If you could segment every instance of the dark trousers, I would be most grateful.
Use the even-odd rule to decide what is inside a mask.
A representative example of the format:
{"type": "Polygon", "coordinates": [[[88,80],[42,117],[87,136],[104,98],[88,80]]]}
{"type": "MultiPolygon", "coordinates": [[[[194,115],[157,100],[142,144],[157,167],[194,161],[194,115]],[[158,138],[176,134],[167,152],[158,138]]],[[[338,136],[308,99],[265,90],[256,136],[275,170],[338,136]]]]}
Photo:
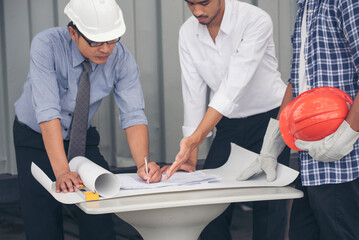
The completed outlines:
{"type": "MultiPolygon", "coordinates": [[[[264,137],[270,118],[276,118],[279,109],[277,108],[268,112],[241,119],[230,119],[223,117],[216,127],[216,134],[203,167],[206,169],[216,168],[221,166],[226,163],[230,154],[230,143],[232,142],[253,152],[259,153],[261,149],[264,137]]],[[[278,200],[276,201],[261,201],[253,202],[253,240],[280,240],[284,239],[287,219],[287,200],[278,200]]],[[[230,228],[234,204],[231,204],[224,213],[212,221],[203,231],[200,236],[201,240],[224,240],[231,239],[230,228]]],[[[290,154],[289,148],[286,147],[277,161],[288,166],[290,154]]]]}
{"type": "MultiPolygon", "coordinates": [[[[49,239],[53,240],[64,239],[63,231],[62,204],[54,199],[37,181],[32,175],[30,170],[31,162],[33,162],[45,172],[53,182],[56,180],[47,155],[41,135],[15,119],[13,127],[14,140],[21,200],[21,206],[27,240],[32,240],[49,239]]],[[[86,215],[83,211],[76,207],[76,213],[79,226],[80,240],[97,239],[115,239],[115,235],[112,218],[112,214],[100,215],[86,215]]],[[[91,127],[87,133],[87,143],[85,156],[104,168],[109,169],[108,164],[100,153],[98,146],[99,142],[99,135],[95,128],[91,127]]],[[[64,141],[65,148],[66,152],[68,148],[68,141],[64,141]]]]}
{"type": "Polygon", "coordinates": [[[359,240],[359,179],[350,182],[338,184],[330,184],[315,186],[302,186],[300,177],[296,182],[296,188],[304,192],[304,197],[293,201],[290,220],[290,226],[289,235],[291,240],[359,240]]]}

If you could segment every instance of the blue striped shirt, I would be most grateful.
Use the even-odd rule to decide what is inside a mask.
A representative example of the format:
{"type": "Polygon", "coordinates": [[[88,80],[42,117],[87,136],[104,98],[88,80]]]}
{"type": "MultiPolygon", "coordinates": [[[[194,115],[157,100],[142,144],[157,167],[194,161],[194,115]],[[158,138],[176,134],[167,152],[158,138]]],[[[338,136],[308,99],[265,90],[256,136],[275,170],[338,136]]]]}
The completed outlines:
{"type": "MultiPolygon", "coordinates": [[[[20,98],[15,102],[15,112],[20,122],[25,124],[36,131],[41,132],[39,123],[58,118],[61,122],[63,138],[69,139],[71,130],[71,126],[78,88],[78,81],[83,70],[81,63],[85,60],[78,48],[76,43],[72,41],[67,28],[63,27],[59,27],[46,30],[36,35],[32,41],[30,53],[30,68],[27,79],[24,85],[23,92],[20,98]]],[[[91,89],[88,125],[98,109],[103,98],[107,96],[113,91],[114,95],[120,114],[120,119],[121,127],[124,128],[139,124],[147,124],[147,120],[144,112],[144,99],[139,77],[139,70],[134,58],[130,52],[119,42],[116,45],[112,53],[104,64],[98,65],[92,62],[89,74],[91,89]]]]}
{"type": "MultiPolygon", "coordinates": [[[[306,63],[305,67],[307,84],[310,89],[325,86],[336,87],[346,92],[354,99],[358,91],[359,55],[359,0],[308,0],[307,7],[307,34],[304,53],[306,63]]],[[[302,184],[306,186],[341,183],[351,181],[359,177],[359,144],[357,141],[352,152],[340,160],[333,162],[325,163],[314,160],[309,156],[307,152],[299,152],[301,166],[302,184]]],[[[289,80],[292,84],[294,98],[298,96],[299,92],[299,69],[301,38],[301,28],[303,12],[304,12],[305,0],[296,0],[299,6],[292,41],[293,52],[291,76],[289,80]]]]}

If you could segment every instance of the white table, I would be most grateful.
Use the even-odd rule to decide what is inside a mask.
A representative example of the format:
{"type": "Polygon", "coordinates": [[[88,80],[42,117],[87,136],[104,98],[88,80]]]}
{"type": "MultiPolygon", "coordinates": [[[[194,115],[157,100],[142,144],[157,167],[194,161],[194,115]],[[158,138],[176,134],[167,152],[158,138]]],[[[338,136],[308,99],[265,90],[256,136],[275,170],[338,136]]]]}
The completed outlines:
{"type": "Polygon", "coordinates": [[[97,214],[114,213],[119,217],[133,226],[141,235],[146,240],[163,240],[167,239],[176,240],[196,240],[206,225],[224,211],[231,202],[240,202],[270,200],[291,199],[303,197],[303,193],[291,187],[253,187],[251,188],[239,188],[211,189],[177,192],[159,193],[147,195],[132,196],[89,202],[78,203],[77,206],[88,214],[97,214]]]}

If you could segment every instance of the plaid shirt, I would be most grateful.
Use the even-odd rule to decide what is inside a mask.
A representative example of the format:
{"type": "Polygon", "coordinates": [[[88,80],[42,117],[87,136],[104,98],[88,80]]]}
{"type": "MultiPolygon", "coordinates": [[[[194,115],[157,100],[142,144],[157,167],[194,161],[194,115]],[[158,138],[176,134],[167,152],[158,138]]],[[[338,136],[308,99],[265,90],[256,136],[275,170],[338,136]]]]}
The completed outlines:
{"type": "MultiPolygon", "coordinates": [[[[308,89],[325,86],[335,87],[345,91],[354,99],[358,91],[359,55],[359,0],[307,0],[307,34],[304,53],[306,64],[306,78],[308,89]]],[[[340,160],[326,163],[314,160],[309,156],[307,152],[300,152],[302,183],[306,186],[340,183],[351,181],[359,177],[359,144],[357,141],[352,152],[340,160]]],[[[299,69],[301,38],[301,28],[303,12],[304,12],[305,0],[296,0],[299,6],[292,41],[293,50],[292,69],[291,76],[289,80],[292,84],[293,92],[293,97],[297,97],[299,93],[298,85],[299,83],[299,69]]]]}

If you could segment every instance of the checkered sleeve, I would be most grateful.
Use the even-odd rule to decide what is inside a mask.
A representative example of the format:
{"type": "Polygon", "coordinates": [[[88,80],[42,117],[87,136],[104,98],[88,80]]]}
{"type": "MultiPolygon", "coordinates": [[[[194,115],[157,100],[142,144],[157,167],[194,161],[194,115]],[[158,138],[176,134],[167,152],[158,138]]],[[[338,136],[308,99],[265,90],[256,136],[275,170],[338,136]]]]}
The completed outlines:
{"type": "Polygon", "coordinates": [[[337,18],[343,30],[344,35],[348,43],[352,55],[352,59],[354,63],[355,70],[359,75],[359,17],[359,0],[338,0],[337,18]]]}

